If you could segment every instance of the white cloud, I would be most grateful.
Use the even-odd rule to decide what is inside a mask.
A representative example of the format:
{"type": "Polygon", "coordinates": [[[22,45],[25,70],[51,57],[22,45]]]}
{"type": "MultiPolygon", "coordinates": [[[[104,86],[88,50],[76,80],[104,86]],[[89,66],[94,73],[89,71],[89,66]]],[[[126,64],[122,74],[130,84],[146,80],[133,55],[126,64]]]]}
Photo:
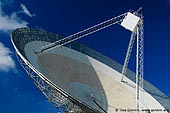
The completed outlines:
{"type": "Polygon", "coordinates": [[[35,16],[35,14],[31,14],[27,7],[23,4],[20,4],[24,14],[26,14],[26,15],[31,17],[35,16]]]}
{"type": "Polygon", "coordinates": [[[23,27],[27,27],[27,25],[28,23],[20,18],[21,17],[18,17],[16,12],[14,12],[10,15],[5,15],[3,11],[2,4],[0,1],[0,30],[6,33],[6,32],[11,31],[17,28],[23,27]]]}
{"type": "Polygon", "coordinates": [[[3,32],[11,31],[17,28],[23,27],[27,27],[28,22],[27,24],[27,22],[20,19],[16,14],[17,13],[14,13],[10,16],[6,16],[8,15],[4,16],[0,15],[0,30],[5,31],[3,32]]]}
{"type": "Polygon", "coordinates": [[[11,69],[14,69],[15,68],[15,64],[13,59],[12,59],[10,55],[11,53],[11,51],[7,48],[0,42],[0,69],[1,71],[5,71],[8,72],[10,68],[11,69]]]}
{"type": "MultiPolygon", "coordinates": [[[[22,7],[22,11],[13,12],[9,15],[4,13],[4,8],[3,6],[7,4],[1,1],[0,2],[0,31],[4,33],[7,33],[9,35],[11,32],[12,31],[17,28],[23,27],[27,27],[28,24],[29,23],[21,19],[18,15],[19,12],[21,12],[31,17],[35,15],[33,15],[31,14],[25,6],[25,5],[22,4],[21,7],[22,7]]],[[[9,55],[12,53],[9,48],[5,47],[0,41],[0,70],[3,71],[7,72],[11,69],[17,70],[15,68],[15,63],[11,56],[9,55]]],[[[12,3],[12,0],[11,1],[12,3]]]]}

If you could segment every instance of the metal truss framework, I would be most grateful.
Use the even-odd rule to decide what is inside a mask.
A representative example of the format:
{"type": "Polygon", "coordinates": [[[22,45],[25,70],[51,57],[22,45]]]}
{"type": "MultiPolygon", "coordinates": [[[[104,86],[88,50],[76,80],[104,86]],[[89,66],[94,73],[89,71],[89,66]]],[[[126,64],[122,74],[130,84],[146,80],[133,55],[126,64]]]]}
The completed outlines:
{"type": "Polygon", "coordinates": [[[144,58],[143,60],[144,56],[144,38],[143,33],[144,35],[143,30],[143,19],[142,15],[139,15],[140,19],[141,18],[139,22],[136,27],[135,31],[133,32],[132,32],[127,51],[126,56],[123,67],[122,72],[122,76],[121,81],[126,83],[126,81],[124,81],[124,77],[126,74],[127,68],[129,61],[133,46],[135,39],[137,40],[136,47],[137,47],[136,50],[136,103],[137,113],[141,112],[140,111],[140,102],[142,105],[143,92],[142,94],[143,88],[143,72],[144,58]]]}
{"type": "Polygon", "coordinates": [[[136,113],[139,113],[140,110],[140,102],[142,102],[143,94],[142,96],[143,92],[142,94],[143,88],[143,72],[144,68],[143,70],[144,60],[144,40],[143,36],[144,38],[143,33],[143,18],[138,25],[137,28],[137,44],[136,59],[136,95],[137,109],[139,109],[139,111],[136,113]]]}
{"type": "MultiPolygon", "coordinates": [[[[144,51],[143,30],[143,17],[142,15],[138,13],[141,9],[141,8],[137,11],[129,11],[133,13],[131,14],[134,15],[139,18],[139,20],[136,24],[134,29],[133,30],[129,30],[132,32],[131,37],[130,39],[128,48],[125,59],[122,71],[122,77],[121,81],[124,82],[123,77],[125,76],[128,65],[132,50],[135,39],[136,38],[137,38],[136,53],[136,105],[137,109],[141,109],[140,108],[139,104],[141,99],[140,99],[142,92],[141,92],[143,89],[143,61],[144,55],[143,49],[144,51]]],[[[120,15],[108,20],[96,25],[81,31],[67,37],[54,42],[46,45],[42,47],[40,51],[37,53],[41,53],[46,52],[57,47],[58,47],[62,46],[71,42],[79,39],[96,32],[101,30],[118,23],[122,22],[128,13],[123,13],[125,14],[120,15]]],[[[124,25],[123,27],[124,27],[127,29],[124,25]]]]}
{"type": "Polygon", "coordinates": [[[125,14],[122,14],[118,16],[115,17],[103,22],[88,28],[76,33],[71,35],[59,40],[49,44],[42,47],[40,51],[37,53],[41,53],[46,52],[57,47],[60,47],[67,44],[79,39],[94,33],[106,28],[115,24],[122,22],[124,18],[127,14],[128,13],[123,13],[125,14]]]}
{"type": "MultiPolygon", "coordinates": [[[[57,89],[48,83],[48,81],[47,81],[36,72],[37,71],[28,61],[24,59],[17,53],[18,56],[17,57],[21,66],[22,66],[27,73],[33,81],[34,83],[37,87],[45,96],[48,100],[54,104],[57,108],[61,109],[61,111],[64,111],[68,113],[74,112],[75,113],[85,113],[84,109],[82,109],[79,105],[72,101],[65,95],[57,90],[57,89]]],[[[136,12],[131,12],[135,15],[139,15],[137,16],[140,17],[140,20],[136,26],[135,30],[132,33],[130,41],[124,64],[122,71],[122,80],[120,81],[124,81],[123,78],[123,77],[126,73],[127,68],[131,53],[134,41],[136,37],[137,39],[136,64],[136,99],[137,109],[141,108],[140,107],[139,104],[141,97],[140,99],[141,94],[140,90],[144,89],[143,88],[143,56],[144,58],[143,51],[144,47],[143,46],[143,17],[136,12]]],[[[62,46],[76,40],[96,32],[101,30],[114,24],[122,22],[122,21],[127,14],[128,13],[124,13],[124,14],[118,16],[91,27],[79,32],[57,41],[44,46],[40,49],[42,50],[37,52],[40,53],[42,53],[55,48],[58,47],[62,46]]]]}
{"type": "Polygon", "coordinates": [[[56,107],[62,112],[65,111],[63,112],[70,113],[85,113],[87,112],[83,110],[78,106],[72,102],[66,97],[54,88],[51,86],[37,74],[31,69],[29,63],[28,64],[24,62],[20,56],[16,53],[17,58],[20,64],[29,76],[33,81],[33,82],[36,86],[45,96],[48,100],[48,101],[52,102],[55,106],[56,107]]]}

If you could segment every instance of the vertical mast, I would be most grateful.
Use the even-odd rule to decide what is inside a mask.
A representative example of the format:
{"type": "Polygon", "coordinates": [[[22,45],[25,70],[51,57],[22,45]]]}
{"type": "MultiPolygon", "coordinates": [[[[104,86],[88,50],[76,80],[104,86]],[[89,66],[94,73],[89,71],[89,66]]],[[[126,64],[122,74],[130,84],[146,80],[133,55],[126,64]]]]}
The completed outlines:
{"type": "Polygon", "coordinates": [[[124,63],[122,70],[122,76],[121,81],[124,82],[124,77],[126,73],[126,72],[130,57],[133,46],[133,44],[135,40],[135,38],[137,38],[136,53],[136,103],[137,113],[139,113],[140,107],[140,102],[142,93],[141,92],[143,88],[143,62],[144,52],[143,54],[144,47],[143,27],[143,16],[140,14],[137,13],[141,10],[141,8],[136,12],[132,12],[134,13],[129,12],[121,24],[124,27],[132,32],[130,40],[124,63]]]}
{"type": "Polygon", "coordinates": [[[143,72],[144,56],[144,43],[143,28],[143,20],[141,20],[137,27],[137,48],[136,53],[137,51],[136,58],[136,94],[137,110],[141,109],[140,108],[140,99],[142,102],[142,100],[141,96],[142,98],[143,83],[143,72]]]}

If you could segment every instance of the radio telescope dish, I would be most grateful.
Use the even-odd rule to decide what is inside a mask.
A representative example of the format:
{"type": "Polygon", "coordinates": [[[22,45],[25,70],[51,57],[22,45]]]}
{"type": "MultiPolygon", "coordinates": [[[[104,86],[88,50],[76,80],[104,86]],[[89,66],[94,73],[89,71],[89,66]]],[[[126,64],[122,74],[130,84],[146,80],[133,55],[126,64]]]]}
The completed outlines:
{"type": "MultiPolygon", "coordinates": [[[[124,79],[127,82],[125,83],[120,82],[121,76],[121,72],[122,66],[116,62],[105,56],[77,42],[73,42],[61,47],[55,48],[47,52],[43,53],[38,53],[39,50],[45,45],[63,38],[59,35],[41,30],[36,29],[24,28],[20,28],[13,31],[12,36],[12,42],[17,53],[18,57],[20,63],[37,86],[47,98],[50,101],[57,107],[67,112],[81,112],[94,113],[92,112],[101,113],[112,113],[117,112],[114,110],[123,110],[127,109],[132,110],[136,108],[135,91],[135,73],[127,69],[127,74],[124,79]]],[[[167,96],[162,93],[148,82],[144,80],[144,87],[142,99],[140,103],[143,109],[168,109],[170,101],[167,96]]],[[[131,111],[131,113],[136,113],[136,111],[131,111]]],[[[157,113],[162,113],[162,111],[157,111],[157,113]]]]}

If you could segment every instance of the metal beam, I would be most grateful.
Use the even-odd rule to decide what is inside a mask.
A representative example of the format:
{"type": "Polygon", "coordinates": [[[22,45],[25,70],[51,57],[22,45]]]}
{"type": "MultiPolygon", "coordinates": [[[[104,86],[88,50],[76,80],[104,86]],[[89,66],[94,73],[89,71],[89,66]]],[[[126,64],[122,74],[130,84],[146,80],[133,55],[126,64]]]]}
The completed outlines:
{"type": "Polygon", "coordinates": [[[55,42],[49,44],[42,47],[40,52],[38,53],[46,52],[57,47],[60,47],[64,45],[79,39],[91,34],[106,28],[120,22],[122,22],[122,21],[126,15],[128,13],[123,13],[125,14],[122,14],[113,18],[103,22],[99,24],[95,25],[91,27],[76,33],[72,35],[68,36],[65,38],[59,40],[55,42]]]}

